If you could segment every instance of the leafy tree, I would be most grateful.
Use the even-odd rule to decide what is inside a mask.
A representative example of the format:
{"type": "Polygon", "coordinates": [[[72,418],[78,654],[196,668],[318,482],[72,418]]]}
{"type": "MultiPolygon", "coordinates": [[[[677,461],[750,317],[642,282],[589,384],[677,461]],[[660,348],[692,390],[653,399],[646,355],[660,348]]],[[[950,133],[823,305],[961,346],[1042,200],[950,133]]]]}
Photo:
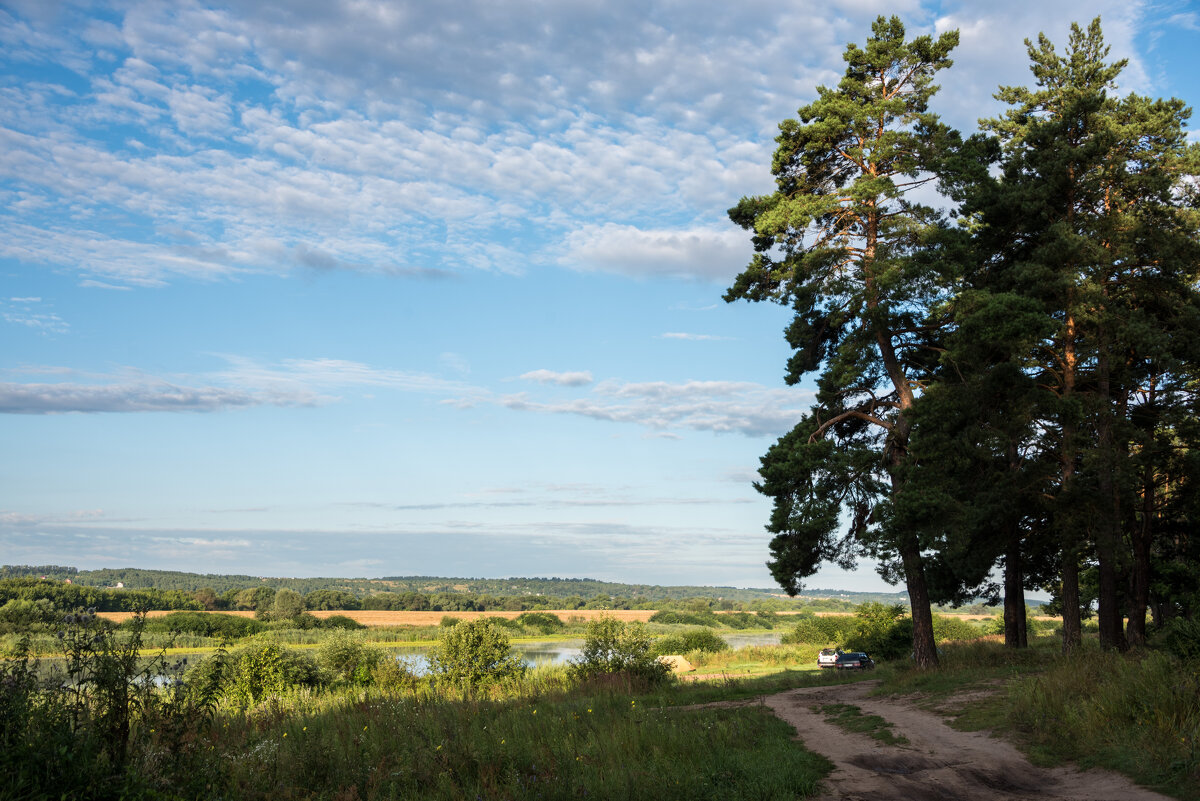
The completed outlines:
{"type": "Polygon", "coordinates": [[[470,690],[500,681],[518,677],[525,672],[524,661],[517,655],[512,653],[509,638],[485,617],[474,621],[460,622],[443,630],[436,645],[430,650],[428,656],[430,673],[436,681],[470,690]]]}
{"type": "Polygon", "coordinates": [[[643,624],[636,622],[622,622],[608,615],[602,615],[588,623],[580,659],[572,665],[571,670],[576,679],[585,680],[604,675],[621,674],[655,684],[665,680],[670,671],[669,667],[657,659],[652,648],[652,642],[643,624]]]}
{"type": "Polygon", "coordinates": [[[272,606],[271,619],[276,620],[292,620],[299,617],[305,610],[304,600],[297,591],[285,588],[275,593],[272,606]]]}
{"type": "Polygon", "coordinates": [[[805,374],[819,370],[817,399],[812,411],[763,458],[761,492],[774,498],[770,568],[777,581],[792,595],[823,560],[849,565],[864,551],[884,560],[886,577],[905,580],[913,612],[913,644],[918,664],[926,668],[938,664],[921,541],[912,529],[891,524],[891,498],[901,488],[911,432],[910,412],[933,363],[928,341],[939,325],[930,314],[944,300],[952,281],[947,263],[932,256],[947,245],[938,213],[910,199],[911,193],[934,179],[929,172],[955,137],[928,109],[935,73],[951,64],[949,53],[958,42],[957,31],[907,40],[900,19],[879,17],[864,48],[851,44],[845,49],[846,74],[835,89],[818,87],[819,98],[782,123],[772,167],[778,189],[769,196],[743,198],[729,213],[732,220],[753,233],[755,256],[724,297],[728,300],[774,301],[792,307],[795,316],[785,335],[794,352],[787,365],[786,382],[796,384],[805,374]],[[843,512],[850,518],[848,533],[841,535],[843,512]]]}

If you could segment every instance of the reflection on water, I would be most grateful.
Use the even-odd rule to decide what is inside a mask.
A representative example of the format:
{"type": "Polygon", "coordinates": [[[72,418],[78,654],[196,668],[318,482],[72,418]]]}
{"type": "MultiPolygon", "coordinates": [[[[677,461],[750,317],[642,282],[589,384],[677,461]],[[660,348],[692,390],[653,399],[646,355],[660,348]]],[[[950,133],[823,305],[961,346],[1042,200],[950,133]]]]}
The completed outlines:
{"type": "MultiPolygon", "coordinates": [[[[557,641],[539,641],[514,644],[513,650],[522,656],[526,664],[532,667],[543,665],[562,664],[578,660],[581,656],[583,643],[582,638],[557,641]]],[[[720,634],[734,649],[755,646],[780,644],[782,633],[777,631],[746,633],[741,632],[720,634]]],[[[428,670],[427,653],[431,645],[422,645],[391,649],[398,659],[404,662],[419,676],[428,670]]]]}

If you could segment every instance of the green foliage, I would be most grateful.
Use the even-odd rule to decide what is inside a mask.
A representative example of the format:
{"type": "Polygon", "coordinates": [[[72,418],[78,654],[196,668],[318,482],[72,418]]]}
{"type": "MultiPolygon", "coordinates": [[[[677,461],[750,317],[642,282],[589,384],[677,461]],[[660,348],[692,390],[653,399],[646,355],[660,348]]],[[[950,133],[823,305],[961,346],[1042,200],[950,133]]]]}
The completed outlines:
{"type": "Polygon", "coordinates": [[[525,666],[521,657],[511,653],[509,638],[487,619],[483,618],[475,621],[461,622],[444,629],[437,643],[428,653],[429,671],[436,682],[470,690],[486,685],[513,679],[525,674],[525,666]]]}
{"type": "Polygon", "coordinates": [[[294,590],[284,588],[276,592],[272,603],[271,620],[292,620],[299,617],[305,610],[305,605],[302,596],[294,590]]]}
{"type": "Polygon", "coordinates": [[[687,612],[671,610],[663,610],[657,612],[649,618],[649,622],[654,623],[681,625],[693,625],[713,627],[717,627],[721,624],[717,616],[710,611],[698,612],[687,612]]]}
{"type": "Polygon", "coordinates": [[[717,653],[731,649],[729,645],[722,637],[707,629],[697,629],[683,632],[655,639],[651,646],[651,652],[656,655],[664,655],[673,654],[684,655],[692,652],[717,653]]]}
{"type": "Polygon", "coordinates": [[[939,644],[948,641],[968,640],[977,638],[984,635],[984,631],[978,626],[970,622],[957,617],[938,615],[934,614],[933,619],[933,625],[935,638],[939,644]]]}
{"type": "Polygon", "coordinates": [[[912,650],[912,622],[910,618],[903,617],[906,610],[902,604],[887,605],[878,603],[861,604],[855,616],[855,629],[845,642],[846,650],[864,651],[877,659],[895,659],[908,655],[912,650]]]}
{"type": "Polygon", "coordinates": [[[33,600],[14,597],[0,606],[0,633],[20,632],[43,628],[61,620],[61,615],[51,600],[44,598],[33,600]]]}
{"type": "Polygon", "coordinates": [[[820,617],[809,614],[799,616],[795,626],[781,638],[781,644],[803,644],[824,645],[841,644],[853,633],[856,627],[855,618],[848,616],[824,616],[820,617]]]}
{"type": "Polygon", "coordinates": [[[1041,675],[1020,681],[1009,689],[1009,719],[1039,756],[1056,760],[1072,760],[1084,768],[1099,766],[1122,771],[1140,783],[1185,798],[1194,797],[1200,762],[1200,661],[1180,661],[1164,654],[1152,652],[1133,658],[1108,652],[1086,651],[1057,661],[1041,675]]]}
{"type": "Polygon", "coordinates": [[[553,634],[562,630],[565,626],[562,620],[556,615],[544,612],[526,612],[517,617],[515,621],[519,626],[534,629],[545,635],[553,634]]]}
{"type": "Polygon", "coordinates": [[[1155,646],[1185,659],[1200,660],[1200,619],[1172,618],[1156,632],[1153,642],[1155,646]]]}
{"type": "Polygon", "coordinates": [[[451,628],[463,622],[460,618],[448,615],[441,617],[438,625],[443,628],[451,628]]]}
{"type": "Polygon", "coordinates": [[[376,677],[376,670],[380,663],[389,657],[377,648],[367,645],[360,634],[338,629],[333,631],[322,641],[317,650],[317,663],[332,683],[353,684],[363,686],[373,683],[376,677]]]}
{"type": "Polygon", "coordinates": [[[363,630],[368,627],[350,617],[343,615],[331,615],[321,621],[321,627],[329,629],[358,630],[363,630]]]}
{"type": "Polygon", "coordinates": [[[122,632],[103,624],[92,611],[67,614],[58,633],[65,657],[51,668],[44,684],[38,680],[39,667],[23,653],[0,663],[0,776],[5,777],[1,794],[7,798],[40,798],[101,799],[158,797],[163,793],[193,795],[198,777],[202,781],[206,771],[195,769],[195,739],[206,734],[210,720],[210,699],[185,692],[179,683],[160,688],[155,679],[178,674],[162,655],[149,659],[141,658],[141,629],[136,626],[122,632]],[[148,750],[152,741],[161,750],[153,771],[142,771],[138,757],[148,750]]]}
{"type": "Polygon", "coordinates": [[[600,676],[620,674],[651,684],[661,683],[669,676],[670,668],[658,660],[652,651],[651,642],[643,624],[635,622],[622,622],[605,614],[589,622],[580,659],[572,665],[572,673],[576,679],[586,681],[600,676]]]}
{"type": "MultiPolygon", "coordinates": [[[[189,612],[175,612],[161,617],[147,618],[144,624],[144,632],[173,632],[232,640],[249,636],[266,630],[266,626],[260,621],[234,615],[215,613],[189,612]]],[[[132,620],[123,624],[122,629],[137,625],[132,620]]]]}
{"type": "Polygon", "coordinates": [[[256,705],[268,696],[277,696],[297,687],[317,687],[321,684],[318,665],[308,654],[285,648],[275,643],[251,642],[229,652],[221,652],[200,662],[184,675],[188,684],[203,688],[244,708],[256,705]]]}

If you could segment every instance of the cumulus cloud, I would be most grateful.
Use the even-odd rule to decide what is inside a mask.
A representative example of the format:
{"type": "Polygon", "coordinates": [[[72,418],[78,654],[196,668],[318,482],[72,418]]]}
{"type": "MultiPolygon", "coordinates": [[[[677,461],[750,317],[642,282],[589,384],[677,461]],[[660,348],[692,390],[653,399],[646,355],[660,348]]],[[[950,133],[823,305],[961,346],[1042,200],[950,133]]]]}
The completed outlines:
{"type": "Polygon", "coordinates": [[[565,245],[566,252],[561,261],[564,265],[578,270],[612,272],[638,277],[666,276],[695,276],[723,282],[731,281],[745,266],[749,260],[752,250],[747,237],[738,229],[643,230],[631,225],[607,224],[597,226],[587,226],[568,235],[565,245]]]}
{"type": "Polygon", "coordinates": [[[543,369],[540,369],[524,373],[519,377],[523,380],[534,381],[543,384],[551,384],[563,386],[582,386],[592,383],[594,379],[590,371],[566,372],[559,372],[543,369]]]}

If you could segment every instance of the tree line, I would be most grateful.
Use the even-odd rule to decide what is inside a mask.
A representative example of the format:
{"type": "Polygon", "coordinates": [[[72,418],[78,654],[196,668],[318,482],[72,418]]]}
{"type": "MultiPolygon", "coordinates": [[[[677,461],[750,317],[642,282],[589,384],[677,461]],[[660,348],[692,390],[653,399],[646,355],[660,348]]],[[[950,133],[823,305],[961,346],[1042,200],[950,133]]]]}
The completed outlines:
{"type": "Polygon", "coordinates": [[[1118,649],[1145,643],[1148,609],[1157,621],[1200,611],[1200,547],[1190,533],[1196,510],[1200,319],[1197,181],[1200,147],[1187,141],[1188,110],[1183,102],[1116,93],[1124,61],[1110,61],[1098,18],[1086,28],[1074,24],[1062,54],[1044,34],[1026,43],[1035,85],[998,88],[1005,110],[965,138],[930,111],[936,73],[951,66],[957,31],[907,40],[900,19],[879,17],[865,46],[848,45],[844,78],[781,124],[772,169],[778,188],[771,195],[742,198],[729,217],[751,233],[756,254],[724,298],[779,302],[795,312],[784,336],[793,349],[784,378],[790,385],[815,372],[817,393],[812,409],[764,455],[757,489],[773,499],[769,569],[791,594],[826,561],[850,567],[863,555],[876,558],[886,579],[905,582],[911,603],[914,659],[924,667],[937,665],[930,604],[1004,597],[1006,645],[1025,646],[1025,590],[1049,588],[1063,617],[1063,648],[1079,645],[1082,618],[1096,601],[1101,645],[1118,649]],[[947,213],[928,204],[940,196],[953,207],[947,213]]]}

